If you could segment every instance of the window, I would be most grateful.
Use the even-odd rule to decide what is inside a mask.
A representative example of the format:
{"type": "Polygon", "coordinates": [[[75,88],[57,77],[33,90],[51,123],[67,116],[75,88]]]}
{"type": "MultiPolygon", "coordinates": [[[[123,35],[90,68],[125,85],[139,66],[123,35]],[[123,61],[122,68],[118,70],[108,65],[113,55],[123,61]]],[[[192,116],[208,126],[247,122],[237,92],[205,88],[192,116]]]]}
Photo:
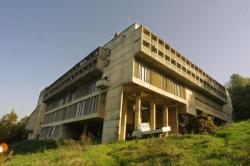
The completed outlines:
{"type": "Polygon", "coordinates": [[[195,74],[193,73],[192,72],[192,77],[195,78],[195,74]]]}
{"type": "Polygon", "coordinates": [[[196,80],[199,81],[199,77],[197,76],[196,75],[196,80]]]}
{"type": "Polygon", "coordinates": [[[76,117],[80,117],[80,111],[81,107],[81,103],[80,101],[77,105],[76,117]]]}
{"type": "Polygon", "coordinates": [[[170,57],[166,55],[165,54],[165,59],[170,62],[170,57]]]}
{"type": "Polygon", "coordinates": [[[153,34],[151,34],[151,38],[152,40],[157,42],[157,37],[153,34]]]}
{"type": "Polygon", "coordinates": [[[182,67],[182,69],[185,73],[186,72],[186,68],[184,67],[182,67]]]}
{"type": "Polygon", "coordinates": [[[175,54],[175,51],[172,47],[171,49],[171,53],[175,54]]]}
{"type": "Polygon", "coordinates": [[[177,57],[180,58],[181,58],[181,56],[177,51],[177,57]]]}
{"type": "Polygon", "coordinates": [[[180,88],[179,84],[175,83],[174,86],[174,93],[175,95],[180,97],[181,96],[180,93],[180,88]]]}
{"type": "Polygon", "coordinates": [[[89,93],[94,93],[96,90],[96,82],[94,81],[92,81],[89,86],[89,93]]]}
{"type": "Polygon", "coordinates": [[[171,59],[171,64],[175,65],[176,67],[176,61],[173,59],[171,59]]]}
{"type": "Polygon", "coordinates": [[[142,66],[141,69],[141,80],[145,81],[146,79],[146,72],[145,67],[142,66]]]}
{"type": "Polygon", "coordinates": [[[148,36],[150,36],[150,33],[147,29],[143,28],[143,33],[147,35],[148,36]]]}
{"type": "Polygon", "coordinates": [[[159,49],[158,53],[160,57],[161,56],[163,59],[164,57],[163,51],[162,53],[159,49]]]}
{"type": "Polygon", "coordinates": [[[195,66],[195,70],[198,71],[199,71],[197,66],[195,66]]]}
{"type": "Polygon", "coordinates": [[[160,39],[158,39],[159,46],[160,44],[163,48],[164,46],[164,42],[160,39]]]}
{"type": "Polygon", "coordinates": [[[157,53],[157,50],[155,46],[151,46],[151,50],[155,53],[157,53]]]}
{"type": "Polygon", "coordinates": [[[165,49],[169,50],[170,48],[170,46],[169,45],[165,43],[165,49]]]}
{"type": "Polygon", "coordinates": [[[86,100],[82,101],[82,103],[80,111],[80,116],[83,116],[85,113],[85,104],[86,102],[84,101],[86,100]]]}
{"type": "Polygon", "coordinates": [[[92,107],[92,111],[90,112],[94,113],[97,112],[98,104],[99,100],[99,96],[95,96],[94,98],[93,96],[93,100],[92,105],[93,103],[92,107]]]}
{"type": "Polygon", "coordinates": [[[71,101],[74,101],[76,98],[76,92],[73,92],[71,97],[71,101]]]}
{"type": "Polygon", "coordinates": [[[179,63],[177,63],[177,66],[180,70],[181,68],[181,64],[179,63]]]}
{"type": "Polygon", "coordinates": [[[63,98],[59,100],[58,107],[61,107],[62,106],[64,101],[63,98]]]}
{"type": "Polygon", "coordinates": [[[143,41],[143,46],[147,47],[149,49],[150,48],[150,44],[144,40],[143,41]]]}
{"type": "Polygon", "coordinates": [[[185,92],[185,88],[181,86],[181,85],[167,77],[163,74],[147,66],[147,67],[142,63],[136,62],[135,66],[134,75],[139,79],[156,87],[166,91],[182,98],[184,98],[186,97],[185,92]]]}
{"type": "Polygon", "coordinates": [[[202,70],[200,69],[199,68],[199,73],[202,74],[202,70]]]}
{"type": "Polygon", "coordinates": [[[185,58],[182,56],[181,58],[183,62],[185,62],[185,58]]]}
{"type": "Polygon", "coordinates": [[[141,65],[140,64],[140,68],[139,75],[141,80],[145,82],[149,82],[149,73],[145,66],[141,65]]]}

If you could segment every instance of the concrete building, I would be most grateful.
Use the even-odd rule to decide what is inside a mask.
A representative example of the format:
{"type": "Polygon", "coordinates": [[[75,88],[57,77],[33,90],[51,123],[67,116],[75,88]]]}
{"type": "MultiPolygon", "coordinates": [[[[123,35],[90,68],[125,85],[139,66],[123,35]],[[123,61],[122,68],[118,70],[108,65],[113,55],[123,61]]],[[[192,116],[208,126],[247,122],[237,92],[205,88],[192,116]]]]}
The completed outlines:
{"type": "Polygon", "coordinates": [[[203,112],[213,116],[218,121],[230,122],[232,114],[232,105],[227,91],[224,86],[219,83],[162,39],[154,33],[144,26],[135,23],[130,26],[120,33],[116,33],[112,39],[104,45],[97,48],[45,89],[42,95],[42,103],[43,107],[39,109],[42,121],[40,139],[79,139],[82,133],[92,133],[95,138],[104,142],[109,142],[115,140],[125,140],[136,129],[140,128],[140,124],[144,122],[149,122],[151,131],[166,126],[171,126],[171,133],[179,133],[179,116],[193,117],[203,112]]]}
{"type": "Polygon", "coordinates": [[[37,105],[35,109],[31,114],[29,117],[29,119],[27,125],[25,127],[28,132],[28,139],[39,139],[41,131],[41,126],[44,120],[45,103],[43,101],[44,90],[43,89],[40,93],[38,100],[37,105]]]}

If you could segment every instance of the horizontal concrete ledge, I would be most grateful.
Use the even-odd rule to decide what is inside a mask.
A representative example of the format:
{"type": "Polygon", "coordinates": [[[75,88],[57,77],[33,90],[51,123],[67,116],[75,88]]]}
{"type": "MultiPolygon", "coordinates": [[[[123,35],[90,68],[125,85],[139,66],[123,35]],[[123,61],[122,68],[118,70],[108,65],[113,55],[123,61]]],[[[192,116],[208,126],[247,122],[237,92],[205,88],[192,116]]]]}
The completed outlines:
{"type": "Polygon", "coordinates": [[[175,100],[180,102],[184,104],[187,104],[187,101],[184,99],[178,97],[172,94],[165,91],[154,86],[142,81],[142,80],[139,79],[135,77],[133,77],[132,80],[132,82],[145,88],[149,90],[164,96],[175,100]]]}
{"type": "Polygon", "coordinates": [[[98,113],[94,113],[86,115],[82,117],[73,118],[61,121],[56,122],[43,125],[42,124],[42,128],[46,127],[57,126],[63,124],[74,122],[86,120],[96,118],[103,118],[99,115],[101,114],[97,112],[98,113]]]}

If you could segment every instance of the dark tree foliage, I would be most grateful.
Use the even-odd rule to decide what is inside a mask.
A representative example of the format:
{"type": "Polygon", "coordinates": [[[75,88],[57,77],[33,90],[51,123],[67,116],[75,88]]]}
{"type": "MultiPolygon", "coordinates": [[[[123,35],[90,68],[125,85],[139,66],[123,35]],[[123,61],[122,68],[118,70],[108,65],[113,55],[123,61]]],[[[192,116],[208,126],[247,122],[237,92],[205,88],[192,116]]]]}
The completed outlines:
{"type": "Polygon", "coordinates": [[[230,77],[230,81],[227,84],[231,98],[233,106],[234,111],[233,112],[233,117],[235,121],[242,120],[250,119],[250,78],[246,78],[241,76],[238,74],[234,74],[230,77]]]}
{"type": "Polygon", "coordinates": [[[11,143],[18,141],[23,140],[27,138],[27,132],[25,129],[25,127],[28,121],[28,117],[25,117],[23,118],[19,121],[17,121],[18,117],[16,113],[12,110],[11,112],[3,116],[0,120],[0,142],[4,142],[11,143]]]}

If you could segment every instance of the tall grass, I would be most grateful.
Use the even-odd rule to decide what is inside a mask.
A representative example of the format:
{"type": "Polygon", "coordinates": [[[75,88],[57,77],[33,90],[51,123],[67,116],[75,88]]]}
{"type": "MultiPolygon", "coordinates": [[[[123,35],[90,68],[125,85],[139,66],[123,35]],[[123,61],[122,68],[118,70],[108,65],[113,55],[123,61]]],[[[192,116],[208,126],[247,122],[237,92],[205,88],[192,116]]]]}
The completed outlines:
{"type": "Polygon", "coordinates": [[[224,165],[250,165],[250,121],[243,122],[232,124],[220,128],[211,135],[205,134],[193,134],[181,136],[172,136],[161,138],[155,138],[122,142],[117,142],[109,144],[91,145],[92,144],[84,145],[73,141],[62,144],[56,144],[57,146],[53,148],[37,151],[30,152],[25,154],[18,153],[13,157],[12,161],[4,163],[3,166],[24,166],[28,165],[43,166],[51,165],[66,166],[73,165],[71,166],[84,165],[90,166],[94,165],[98,166],[137,165],[145,166],[164,165],[178,165],[183,166],[190,165],[194,166],[199,165],[205,166],[224,165]]]}

